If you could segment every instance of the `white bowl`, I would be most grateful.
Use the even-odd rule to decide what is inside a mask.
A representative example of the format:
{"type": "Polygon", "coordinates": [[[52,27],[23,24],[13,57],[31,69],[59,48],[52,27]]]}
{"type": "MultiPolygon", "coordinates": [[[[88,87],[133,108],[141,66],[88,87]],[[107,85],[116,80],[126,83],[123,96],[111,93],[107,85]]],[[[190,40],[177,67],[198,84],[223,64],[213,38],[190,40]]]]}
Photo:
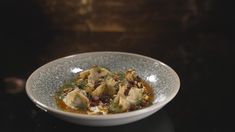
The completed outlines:
{"type": "Polygon", "coordinates": [[[125,124],[133,122],[144,118],[149,116],[154,113],[160,109],[168,103],[175,97],[179,90],[180,85],[180,81],[178,76],[174,70],[165,64],[155,59],[140,55],[130,53],[118,52],[90,52],[88,53],[78,54],[58,59],[48,63],[39,68],[31,74],[27,81],[26,86],[26,91],[29,97],[38,107],[47,112],[57,117],[73,123],[84,125],[95,126],[109,126],[125,124]],[[63,85],[64,82],[69,80],[78,75],[80,71],[90,68],[92,65],[97,65],[107,67],[113,71],[123,71],[132,68],[136,69],[138,75],[149,83],[154,89],[155,99],[152,105],[148,107],[135,111],[116,114],[102,115],[89,115],[66,112],[58,108],[56,104],[54,96],[59,87],[63,85]]]}

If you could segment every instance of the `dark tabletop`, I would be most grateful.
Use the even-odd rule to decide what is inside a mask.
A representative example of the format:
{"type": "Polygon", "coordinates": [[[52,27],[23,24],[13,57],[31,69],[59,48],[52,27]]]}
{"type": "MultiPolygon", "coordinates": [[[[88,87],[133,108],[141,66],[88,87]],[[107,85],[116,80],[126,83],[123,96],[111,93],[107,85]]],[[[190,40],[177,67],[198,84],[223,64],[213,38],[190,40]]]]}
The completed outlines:
{"type": "Polygon", "coordinates": [[[37,0],[33,1],[27,0],[2,0],[0,3],[0,55],[1,59],[0,70],[0,132],[33,131],[105,131],[114,131],[118,132],[122,131],[177,132],[196,132],[200,131],[217,132],[234,131],[234,112],[233,108],[234,104],[234,57],[235,53],[234,20],[233,8],[231,3],[217,0],[205,0],[201,1],[193,0],[102,0],[69,0],[65,1],[45,0],[37,0]],[[97,128],[75,125],[61,120],[42,111],[35,106],[29,99],[24,90],[25,82],[29,75],[36,69],[46,63],[57,58],[73,54],[82,53],[92,51],[119,51],[130,52],[145,55],[159,60],[171,66],[178,74],[181,80],[181,85],[180,90],[176,97],[160,111],[149,117],[140,121],[122,126],[97,128]]]}

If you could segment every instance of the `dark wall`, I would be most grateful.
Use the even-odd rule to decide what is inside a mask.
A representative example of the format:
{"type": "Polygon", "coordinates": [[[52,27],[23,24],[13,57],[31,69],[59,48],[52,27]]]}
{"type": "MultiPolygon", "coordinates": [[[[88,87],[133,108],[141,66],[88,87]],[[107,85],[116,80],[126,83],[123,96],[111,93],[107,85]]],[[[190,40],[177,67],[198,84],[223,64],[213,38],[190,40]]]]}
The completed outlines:
{"type": "MultiPolygon", "coordinates": [[[[226,1],[212,0],[130,0],[96,0],[88,0],[84,3],[78,0],[54,1],[56,0],[2,0],[0,3],[0,39],[1,49],[0,54],[2,62],[1,67],[5,70],[1,70],[1,76],[20,74],[24,75],[31,71],[43,63],[55,58],[74,53],[81,52],[101,50],[120,50],[144,53],[142,49],[146,49],[155,47],[158,52],[162,52],[161,48],[168,47],[174,47],[173,43],[167,41],[167,38],[183,32],[187,34],[187,32],[220,32],[232,38],[234,27],[234,17],[232,4],[226,1]],[[149,40],[149,45],[145,46],[141,44],[145,42],[146,35],[149,40]],[[106,34],[109,35],[112,40],[107,39],[106,34]]],[[[182,34],[182,39],[185,34],[182,34]]]]}

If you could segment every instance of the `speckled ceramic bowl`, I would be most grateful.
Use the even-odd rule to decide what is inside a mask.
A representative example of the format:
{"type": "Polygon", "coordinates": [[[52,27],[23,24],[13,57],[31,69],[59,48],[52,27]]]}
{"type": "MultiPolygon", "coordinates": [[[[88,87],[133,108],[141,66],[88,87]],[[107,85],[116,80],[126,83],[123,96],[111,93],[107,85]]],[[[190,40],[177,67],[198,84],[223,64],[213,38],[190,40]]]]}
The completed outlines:
{"type": "Polygon", "coordinates": [[[173,99],[177,93],[179,89],[180,85],[180,81],[178,76],[174,70],[165,64],[157,60],[144,56],[130,53],[118,52],[92,52],[86,53],[78,54],[58,59],[48,63],[39,68],[34,72],[31,75],[28,79],[26,85],[26,90],[29,97],[37,106],[43,110],[52,114],[55,116],[65,120],[71,122],[84,125],[97,126],[108,126],[125,124],[139,120],[151,115],[160,109],[173,99]],[[64,82],[69,80],[78,75],[80,71],[90,68],[92,65],[97,65],[107,67],[113,71],[123,71],[132,68],[136,69],[139,76],[145,80],[154,88],[155,92],[155,100],[153,105],[143,109],[125,113],[105,115],[89,115],[66,112],[59,109],[56,104],[54,99],[55,93],[58,89],[64,82]]]}

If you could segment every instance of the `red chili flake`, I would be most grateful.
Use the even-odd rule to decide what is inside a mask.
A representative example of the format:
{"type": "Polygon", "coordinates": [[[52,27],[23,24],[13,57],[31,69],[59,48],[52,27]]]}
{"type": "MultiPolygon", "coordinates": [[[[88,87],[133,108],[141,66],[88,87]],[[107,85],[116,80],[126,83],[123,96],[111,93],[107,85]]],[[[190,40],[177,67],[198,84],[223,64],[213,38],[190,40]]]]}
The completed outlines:
{"type": "Polygon", "coordinates": [[[129,110],[132,111],[136,110],[137,109],[136,105],[132,104],[131,103],[129,110]]]}
{"type": "Polygon", "coordinates": [[[150,103],[146,101],[142,101],[140,104],[140,106],[145,107],[147,107],[149,104],[150,103]]]}
{"type": "Polygon", "coordinates": [[[100,102],[92,101],[90,104],[91,107],[97,106],[99,103],[100,102]]]}

